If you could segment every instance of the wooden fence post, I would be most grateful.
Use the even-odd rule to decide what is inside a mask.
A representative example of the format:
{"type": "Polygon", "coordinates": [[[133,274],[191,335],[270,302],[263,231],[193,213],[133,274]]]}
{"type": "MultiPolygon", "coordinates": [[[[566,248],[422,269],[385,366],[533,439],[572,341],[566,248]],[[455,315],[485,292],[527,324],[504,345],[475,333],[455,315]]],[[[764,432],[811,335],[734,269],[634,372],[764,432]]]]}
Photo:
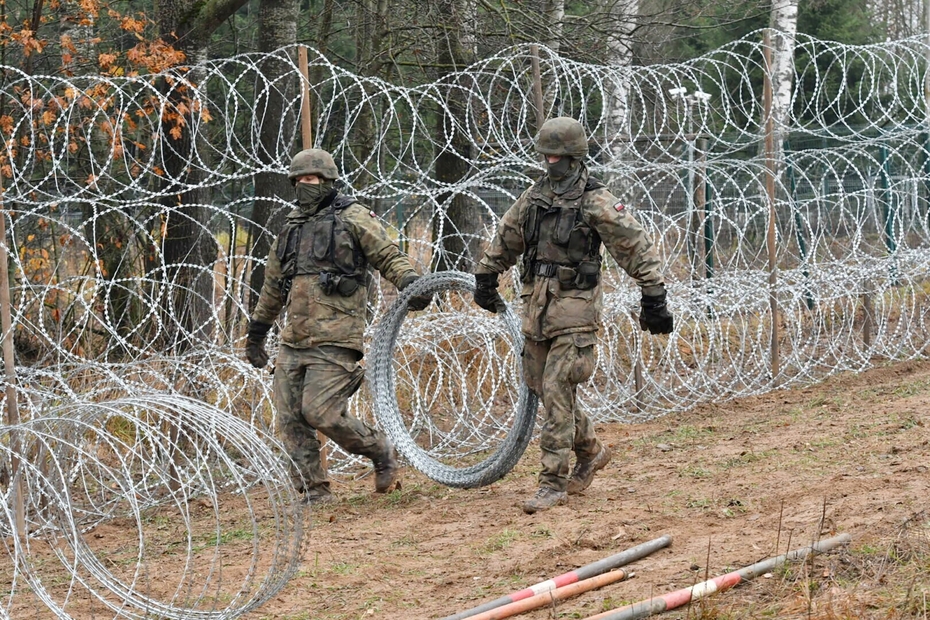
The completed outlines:
{"type": "MultiPolygon", "coordinates": [[[[11,301],[6,223],[6,212],[4,208],[2,176],[0,178],[0,323],[4,369],[6,408],[6,424],[10,426],[18,425],[20,421],[18,406],[17,381],[15,366],[14,337],[12,322],[11,301]]],[[[24,487],[20,473],[20,443],[17,430],[10,430],[10,483],[14,493],[14,535],[26,537],[24,502],[24,487]]]]}
{"type": "Polygon", "coordinates": [[[301,84],[302,99],[301,106],[301,119],[302,145],[303,149],[311,149],[313,144],[312,135],[312,124],[309,83],[308,60],[308,54],[306,46],[300,45],[298,48],[298,59],[299,69],[302,77],[301,84]]]}
{"type": "Polygon", "coordinates": [[[779,350],[779,320],[776,290],[777,279],[776,228],[777,215],[775,200],[775,184],[777,171],[773,101],[771,30],[765,29],[763,41],[764,73],[763,107],[765,118],[764,144],[766,171],[765,183],[768,207],[768,225],[766,238],[767,244],[769,278],[769,297],[771,317],[771,330],[770,351],[772,384],[777,387],[780,361],[779,350]]]}
{"type": "MultiPolygon", "coordinates": [[[[312,132],[308,61],[308,54],[306,46],[300,45],[298,49],[298,63],[301,76],[301,90],[302,94],[301,109],[301,120],[302,146],[304,150],[313,148],[312,132]]],[[[317,437],[320,443],[320,463],[325,472],[328,468],[328,456],[325,448],[327,437],[317,430],[317,437]]]]}

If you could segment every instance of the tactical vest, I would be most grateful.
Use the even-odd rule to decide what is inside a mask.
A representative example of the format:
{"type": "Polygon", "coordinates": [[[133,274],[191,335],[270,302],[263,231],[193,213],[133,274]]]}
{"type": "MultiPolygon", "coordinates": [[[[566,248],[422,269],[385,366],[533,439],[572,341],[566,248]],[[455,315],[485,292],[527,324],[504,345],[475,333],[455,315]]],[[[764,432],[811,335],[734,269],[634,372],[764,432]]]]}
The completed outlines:
{"type": "Polygon", "coordinates": [[[302,223],[296,222],[286,227],[279,236],[276,248],[277,257],[282,265],[282,289],[286,300],[293,278],[298,275],[319,275],[321,288],[326,295],[337,293],[346,297],[351,296],[360,285],[365,285],[367,274],[367,261],[355,238],[347,228],[341,216],[345,209],[356,202],[354,198],[344,196],[335,191],[323,200],[318,211],[302,223]]]}
{"type": "Polygon", "coordinates": [[[536,277],[556,277],[563,289],[592,289],[598,284],[602,258],[600,254],[601,239],[596,231],[585,223],[582,216],[582,209],[585,199],[584,193],[605,186],[590,176],[581,193],[570,191],[563,195],[552,198],[544,192],[545,180],[538,181],[529,195],[529,204],[523,230],[525,250],[521,266],[521,280],[526,284],[536,277]],[[573,199],[564,196],[577,195],[573,199]]]}

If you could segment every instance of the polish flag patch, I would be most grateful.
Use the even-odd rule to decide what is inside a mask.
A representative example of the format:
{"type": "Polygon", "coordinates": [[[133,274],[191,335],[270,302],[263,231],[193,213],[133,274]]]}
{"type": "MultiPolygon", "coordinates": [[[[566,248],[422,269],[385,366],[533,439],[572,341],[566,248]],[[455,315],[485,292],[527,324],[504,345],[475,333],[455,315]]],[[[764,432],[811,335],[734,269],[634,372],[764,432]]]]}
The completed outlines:
{"type": "Polygon", "coordinates": [[[625,209],[625,205],[619,202],[614,205],[614,209],[619,212],[624,210],[625,209]]]}
{"type": "Polygon", "coordinates": [[[370,217],[375,218],[377,217],[375,212],[373,211],[369,211],[369,213],[370,217]]]}

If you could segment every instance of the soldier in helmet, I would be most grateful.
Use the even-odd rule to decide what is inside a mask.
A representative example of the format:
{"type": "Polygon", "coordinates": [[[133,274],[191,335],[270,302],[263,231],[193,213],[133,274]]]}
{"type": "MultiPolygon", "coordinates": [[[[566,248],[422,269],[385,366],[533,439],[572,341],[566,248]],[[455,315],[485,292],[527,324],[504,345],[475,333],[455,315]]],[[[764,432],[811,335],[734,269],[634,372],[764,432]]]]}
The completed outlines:
{"type": "Polygon", "coordinates": [[[567,502],[567,495],[579,493],[590,485],[596,472],[611,460],[610,449],[597,439],[591,421],[579,407],[576,398],[576,386],[587,381],[594,370],[594,348],[602,303],[600,276],[602,265],[601,245],[605,246],[614,259],[642,288],[640,327],[654,334],[672,332],[673,319],[666,306],[666,293],[657,254],[646,231],[630,212],[601,182],[589,175],[583,159],[589,151],[583,126],[574,119],[562,117],[548,120],[541,127],[534,146],[546,159],[547,174],[521,195],[504,216],[476,268],[475,304],[491,312],[501,312],[504,303],[498,292],[498,276],[520,261],[524,315],[521,329],[526,337],[523,360],[526,383],[542,402],[546,413],[541,435],[542,466],[537,493],[523,504],[523,510],[530,514],[567,502]],[[575,452],[575,467],[570,471],[570,452],[575,452]]]}
{"type": "MultiPolygon", "coordinates": [[[[263,345],[267,334],[283,308],[288,311],[274,372],[274,404],[281,437],[298,471],[292,471],[294,483],[309,504],[333,501],[330,485],[320,461],[320,444],[315,431],[319,431],[349,452],[371,458],[375,469],[375,492],[385,493],[394,486],[399,469],[394,448],[384,433],[347,413],[348,400],[360,386],[364,372],[359,363],[363,355],[363,333],[366,326],[369,264],[401,290],[419,278],[406,256],[402,254],[371,211],[336,190],[333,182],[340,176],[331,154],[317,148],[298,152],[291,162],[288,176],[296,190],[297,205],[287,216],[285,227],[271,247],[258,303],[250,319],[245,357],[256,368],[264,367],[269,360],[263,345]]],[[[407,309],[422,310],[431,302],[431,296],[413,297],[407,309]]]]}

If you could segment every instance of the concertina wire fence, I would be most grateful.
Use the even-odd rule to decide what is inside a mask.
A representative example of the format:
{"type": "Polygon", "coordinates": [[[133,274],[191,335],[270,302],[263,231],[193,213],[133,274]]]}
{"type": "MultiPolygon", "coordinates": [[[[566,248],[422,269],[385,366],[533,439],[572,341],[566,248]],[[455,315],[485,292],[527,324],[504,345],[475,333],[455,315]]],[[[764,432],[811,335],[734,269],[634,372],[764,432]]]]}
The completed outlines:
{"type": "MultiPolygon", "coordinates": [[[[57,616],[233,618],[273,597],[297,567],[301,524],[271,420],[271,374],[248,367],[241,354],[248,311],[254,174],[285,171],[300,136],[297,122],[284,122],[272,147],[258,137],[270,92],[285,96],[284,118],[296,118],[300,104],[295,49],[211,61],[169,76],[172,89],[184,89],[193,139],[181,154],[187,175],[169,179],[165,155],[178,143],[156,138],[172,128],[171,101],[153,77],[31,77],[10,66],[3,90],[4,214],[8,219],[21,426],[2,429],[3,472],[19,454],[21,486],[3,477],[3,529],[12,586],[0,605],[2,619],[34,606],[57,616]],[[169,205],[184,191],[198,192],[211,261],[190,257],[186,266],[208,280],[209,315],[190,329],[179,317],[177,270],[166,264],[162,241],[169,226],[190,212],[169,205]],[[10,537],[18,488],[25,489],[29,538],[10,537]],[[288,69],[271,81],[262,72],[271,63],[288,69]],[[132,532],[129,546],[115,531],[132,532]]],[[[927,340],[924,281],[930,259],[928,123],[923,91],[928,45],[917,38],[857,48],[798,36],[790,117],[778,128],[785,139],[776,191],[780,368],[770,375],[770,313],[767,261],[762,48],[759,33],[683,64],[622,68],[579,63],[539,49],[547,115],[582,118],[592,139],[591,171],[609,182],[654,236],[663,259],[677,328],[669,337],[642,335],[633,316],[640,296],[632,282],[608,263],[596,372],[578,394],[583,408],[599,421],[641,421],[712,400],[755,394],[869,366],[875,358],[901,360],[923,356],[927,340]],[[618,134],[605,104],[617,92],[627,93],[628,122],[618,134]]],[[[376,210],[423,272],[435,264],[443,237],[458,234],[443,216],[453,196],[464,195],[483,225],[467,240],[474,249],[537,172],[530,46],[519,45],[433,83],[407,87],[348,73],[317,54],[309,61],[316,142],[333,152],[348,191],[376,210]],[[455,128],[470,141],[469,175],[452,185],[435,180],[435,164],[455,128]],[[435,118],[452,106],[462,114],[438,129],[435,118]],[[363,132],[369,148],[352,147],[363,132]]],[[[438,283],[439,302],[404,320],[391,346],[396,402],[413,440],[439,462],[466,464],[503,442],[521,398],[518,347],[506,322],[475,309],[460,276],[452,287],[438,283]]],[[[370,333],[388,313],[394,289],[376,283],[370,333]]],[[[330,444],[331,471],[353,476],[364,466],[330,444]]],[[[350,405],[358,416],[371,418],[371,392],[365,386],[350,405]]],[[[519,313],[516,274],[509,274],[502,289],[519,313]]]]}

